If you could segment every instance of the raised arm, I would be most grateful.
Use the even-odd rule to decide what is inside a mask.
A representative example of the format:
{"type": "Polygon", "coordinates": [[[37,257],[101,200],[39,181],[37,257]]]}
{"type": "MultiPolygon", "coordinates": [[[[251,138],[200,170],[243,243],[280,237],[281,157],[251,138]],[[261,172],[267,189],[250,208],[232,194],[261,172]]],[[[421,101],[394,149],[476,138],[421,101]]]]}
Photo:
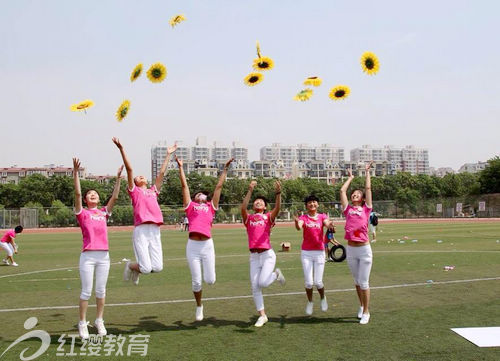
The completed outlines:
{"type": "Polygon", "coordinates": [[[179,168],[179,174],[181,183],[183,200],[183,206],[186,208],[190,201],[190,193],[188,185],[186,179],[183,167],[183,161],[181,160],[176,156],[175,158],[179,168]]]}
{"type": "Polygon", "coordinates": [[[124,149],[119,139],[115,137],[112,138],[113,143],[117,146],[120,151],[127,173],[128,187],[130,191],[134,186],[134,181],[133,170],[129,160],[125,153],[124,149]]]}
{"type": "Polygon", "coordinates": [[[350,167],[348,170],[349,177],[348,178],[341,188],[340,193],[340,198],[343,211],[344,210],[347,208],[348,204],[347,191],[349,187],[351,182],[354,177],[352,174],[352,170],[350,167]]]}
{"type": "Polygon", "coordinates": [[[275,207],[272,209],[271,214],[271,221],[274,222],[280,211],[281,205],[281,183],[277,180],[275,183],[275,207]]]}
{"type": "Polygon", "coordinates": [[[215,208],[218,208],[218,206],[220,198],[223,185],[226,178],[228,168],[234,159],[235,158],[231,158],[231,159],[227,161],[225,165],[222,173],[219,178],[217,185],[216,185],[212,199],[212,202],[215,208]]]}
{"type": "Polygon", "coordinates": [[[365,174],[366,178],[365,183],[365,203],[368,208],[372,208],[372,197],[371,184],[371,180],[370,169],[374,161],[370,161],[369,163],[365,165],[365,174]]]}
{"type": "Polygon", "coordinates": [[[106,206],[107,212],[111,213],[115,203],[118,198],[120,190],[121,176],[122,170],[123,172],[124,165],[121,165],[118,170],[116,179],[113,191],[111,197],[108,202],[106,206]]]}
{"type": "Polygon", "coordinates": [[[160,191],[167,166],[172,154],[176,151],[177,147],[177,143],[172,146],[167,148],[167,154],[163,163],[160,171],[155,181],[155,185],[159,193],[160,191]]]}
{"type": "Polygon", "coordinates": [[[82,196],[79,177],[79,173],[78,172],[81,164],[78,158],[73,158],[73,174],[75,193],[75,213],[80,213],[82,209],[82,196]]]}
{"type": "Polygon", "coordinates": [[[243,223],[246,223],[248,215],[248,210],[247,212],[249,202],[253,191],[258,182],[255,181],[251,181],[247,192],[242,202],[241,207],[241,213],[243,221],[243,223]]]}

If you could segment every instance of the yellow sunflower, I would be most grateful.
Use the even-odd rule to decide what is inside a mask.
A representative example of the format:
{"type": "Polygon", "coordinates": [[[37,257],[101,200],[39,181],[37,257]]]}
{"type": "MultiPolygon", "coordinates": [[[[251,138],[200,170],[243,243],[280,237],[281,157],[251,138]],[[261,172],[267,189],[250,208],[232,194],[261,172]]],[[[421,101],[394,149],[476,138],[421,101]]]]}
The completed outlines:
{"type": "Polygon", "coordinates": [[[313,93],[313,90],[311,89],[304,89],[295,95],[293,99],[299,101],[305,101],[309,100],[313,93]]]}
{"type": "Polygon", "coordinates": [[[339,100],[345,99],[350,93],[350,89],[348,86],[342,85],[337,85],[330,90],[329,96],[331,99],[336,101],[339,100]]]}
{"type": "Polygon", "coordinates": [[[75,112],[78,111],[82,111],[86,112],[86,109],[92,107],[94,104],[94,102],[88,99],[79,103],[71,105],[70,109],[75,112]]]}
{"type": "Polygon", "coordinates": [[[253,73],[248,74],[244,79],[245,84],[249,86],[253,86],[259,83],[263,80],[264,75],[260,73],[255,72],[251,72],[253,73]]]}
{"type": "Polygon", "coordinates": [[[316,87],[321,85],[322,83],[322,79],[318,77],[314,76],[315,77],[308,77],[303,83],[304,85],[309,86],[316,86],[316,87]]]}
{"type": "Polygon", "coordinates": [[[115,117],[116,115],[117,120],[120,122],[126,117],[130,108],[130,101],[128,100],[124,100],[116,112],[115,117]]]}
{"type": "Polygon", "coordinates": [[[367,73],[368,75],[372,75],[376,74],[379,70],[380,65],[377,57],[374,53],[370,52],[365,52],[360,59],[363,71],[367,73]]]}
{"type": "Polygon", "coordinates": [[[174,27],[183,21],[187,20],[186,19],[186,18],[183,14],[179,14],[179,15],[174,16],[169,20],[169,24],[173,27],[174,27]]]}
{"type": "Polygon", "coordinates": [[[258,71],[267,70],[271,70],[274,66],[274,62],[271,58],[264,56],[263,57],[257,58],[253,60],[253,68],[258,71]]]}
{"type": "Polygon", "coordinates": [[[131,74],[130,78],[131,82],[135,81],[142,73],[143,68],[143,64],[141,63],[140,63],[136,65],[131,74]]]}
{"type": "Polygon", "coordinates": [[[165,66],[160,63],[156,63],[152,65],[151,66],[147,72],[147,76],[151,82],[156,83],[162,82],[165,78],[167,74],[167,70],[165,66]]]}

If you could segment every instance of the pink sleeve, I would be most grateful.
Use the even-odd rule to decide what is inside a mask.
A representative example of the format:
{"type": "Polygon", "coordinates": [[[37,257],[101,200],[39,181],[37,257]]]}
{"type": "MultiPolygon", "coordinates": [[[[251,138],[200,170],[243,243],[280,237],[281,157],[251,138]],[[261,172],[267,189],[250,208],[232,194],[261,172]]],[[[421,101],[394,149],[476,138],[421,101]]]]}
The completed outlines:
{"type": "Polygon", "coordinates": [[[188,204],[184,209],[184,210],[187,216],[191,211],[193,206],[193,202],[191,201],[190,200],[188,204]]]}
{"type": "Polygon", "coordinates": [[[150,188],[154,190],[157,195],[159,195],[160,192],[157,190],[156,185],[154,185],[150,188]]]}
{"type": "Polygon", "coordinates": [[[276,219],[275,219],[274,223],[272,220],[271,222],[271,212],[268,212],[267,215],[267,219],[270,224],[271,228],[274,227],[276,219]]]}
{"type": "Polygon", "coordinates": [[[351,206],[349,203],[348,205],[343,212],[344,215],[347,215],[347,211],[351,208],[351,206]]]}
{"type": "Polygon", "coordinates": [[[127,186],[127,191],[131,199],[134,199],[136,194],[137,187],[134,185],[131,191],[127,186]]]}

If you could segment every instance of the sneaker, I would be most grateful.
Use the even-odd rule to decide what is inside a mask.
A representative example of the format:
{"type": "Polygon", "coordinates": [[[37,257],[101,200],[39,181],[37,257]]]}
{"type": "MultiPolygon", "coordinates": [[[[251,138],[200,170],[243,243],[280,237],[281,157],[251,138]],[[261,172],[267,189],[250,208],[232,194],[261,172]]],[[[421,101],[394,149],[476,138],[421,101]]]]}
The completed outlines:
{"type": "Polygon", "coordinates": [[[9,265],[10,264],[8,259],[4,258],[2,261],[4,264],[9,265]]]}
{"type": "Polygon", "coordinates": [[[266,315],[261,315],[256,322],[254,326],[257,327],[261,327],[266,323],[268,322],[268,319],[266,315]]]}
{"type": "Polygon", "coordinates": [[[305,308],[305,313],[308,315],[312,315],[313,311],[313,302],[307,302],[306,309],[305,308]]]}
{"type": "Polygon", "coordinates": [[[328,310],[328,305],[327,300],[325,295],[324,298],[321,299],[321,309],[324,313],[325,312],[328,310]]]}
{"type": "Polygon", "coordinates": [[[129,281],[131,278],[132,271],[129,266],[132,263],[129,261],[127,261],[125,265],[123,276],[123,280],[125,281],[129,281]]]}
{"type": "Polygon", "coordinates": [[[13,266],[17,267],[19,265],[15,262],[14,262],[10,265],[13,266]]]}
{"type": "Polygon", "coordinates": [[[85,321],[80,321],[78,324],[78,329],[80,338],[83,339],[88,339],[89,337],[88,326],[89,322],[85,321]]]}
{"type": "Polygon", "coordinates": [[[277,280],[282,286],[285,285],[286,281],[284,276],[282,272],[279,268],[276,268],[275,272],[277,273],[277,280]]]}
{"type": "Polygon", "coordinates": [[[133,272],[132,270],[132,274],[131,276],[132,282],[135,284],[133,285],[137,285],[139,284],[139,280],[140,272],[138,272],[134,270],[133,272]]]}
{"type": "Polygon", "coordinates": [[[103,336],[107,335],[107,331],[104,325],[104,323],[103,319],[96,319],[94,323],[94,325],[97,329],[98,333],[99,336],[103,336]]]}
{"type": "Polygon", "coordinates": [[[370,318],[370,314],[368,313],[363,313],[361,319],[359,323],[362,324],[366,324],[368,323],[370,318]]]}
{"type": "Polygon", "coordinates": [[[204,317],[203,312],[203,304],[202,306],[196,307],[196,311],[195,318],[196,321],[202,321],[204,317]]]}
{"type": "Polygon", "coordinates": [[[361,319],[363,314],[363,308],[361,305],[358,310],[357,317],[359,319],[361,319]]]}

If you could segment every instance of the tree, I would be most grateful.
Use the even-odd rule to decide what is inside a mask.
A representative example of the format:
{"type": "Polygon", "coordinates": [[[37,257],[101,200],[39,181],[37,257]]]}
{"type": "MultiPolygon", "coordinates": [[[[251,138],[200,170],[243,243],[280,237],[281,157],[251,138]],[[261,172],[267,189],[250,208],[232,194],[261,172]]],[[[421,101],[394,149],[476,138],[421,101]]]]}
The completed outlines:
{"type": "Polygon", "coordinates": [[[500,157],[496,156],[488,161],[488,166],[483,170],[479,173],[480,191],[482,193],[500,193],[500,157]]]}
{"type": "Polygon", "coordinates": [[[20,200],[21,204],[17,206],[22,206],[29,202],[37,202],[41,203],[45,207],[50,207],[52,203],[55,199],[54,194],[51,188],[50,189],[48,178],[47,178],[40,174],[34,174],[21,180],[19,184],[19,188],[20,200]]]}

